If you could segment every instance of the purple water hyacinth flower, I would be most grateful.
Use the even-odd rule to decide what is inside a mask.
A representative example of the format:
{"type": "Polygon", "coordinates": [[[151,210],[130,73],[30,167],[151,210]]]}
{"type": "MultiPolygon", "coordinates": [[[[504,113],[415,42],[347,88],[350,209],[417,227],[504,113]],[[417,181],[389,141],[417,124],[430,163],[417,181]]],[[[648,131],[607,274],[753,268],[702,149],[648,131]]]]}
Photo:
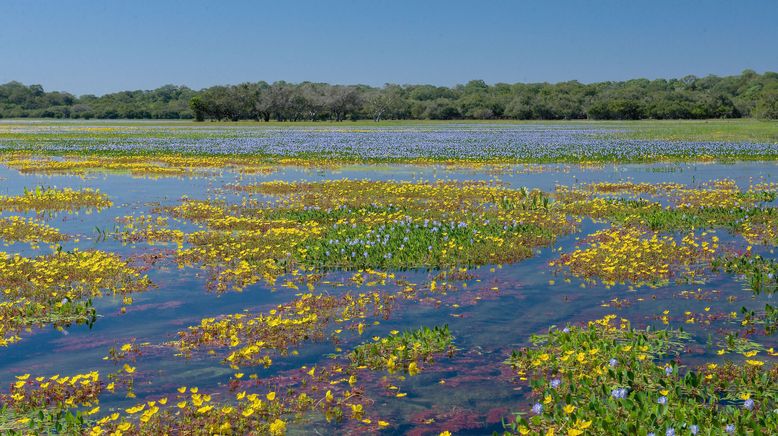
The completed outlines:
{"type": "Polygon", "coordinates": [[[624,388],[616,388],[618,389],[613,389],[611,393],[614,398],[618,399],[622,399],[626,398],[628,393],[628,389],[624,388]]]}
{"type": "Polygon", "coordinates": [[[729,434],[731,434],[735,432],[735,425],[733,424],[729,424],[725,427],[725,431],[729,434]]]}
{"type": "Polygon", "coordinates": [[[571,330],[567,327],[566,326],[563,330],[564,333],[569,333],[570,331],[571,330]]]}
{"type": "Polygon", "coordinates": [[[666,430],[666,436],[675,436],[675,432],[674,428],[671,427],[666,430]]]}
{"type": "Polygon", "coordinates": [[[609,365],[612,367],[616,367],[618,364],[618,362],[616,358],[611,358],[609,361],[609,365]]]}
{"type": "Polygon", "coordinates": [[[561,383],[561,379],[555,378],[557,379],[552,379],[550,383],[552,388],[556,389],[557,388],[558,388],[561,383]]]}
{"type": "Polygon", "coordinates": [[[543,411],[543,405],[539,403],[535,403],[531,409],[534,414],[537,415],[541,414],[543,411]]]}
{"type": "Polygon", "coordinates": [[[667,404],[667,398],[666,396],[662,396],[658,398],[657,403],[661,405],[663,405],[667,404]]]}
{"type": "Polygon", "coordinates": [[[750,399],[745,400],[743,407],[748,410],[752,410],[754,407],[754,400],[749,398],[750,399]]]}
{"type": "Polygon", "coordinates": [[[672,374],[673,372],[673,368],[669,366],[666,366],[665,369],[665,374],[668,376],[672,374]]]}
{"type": "Polygon", "coordinates": [[[697,435],[699,431],[699,426],[694,424],[690,426],[689,429],[692,434],[693,435],[697,435]]]}

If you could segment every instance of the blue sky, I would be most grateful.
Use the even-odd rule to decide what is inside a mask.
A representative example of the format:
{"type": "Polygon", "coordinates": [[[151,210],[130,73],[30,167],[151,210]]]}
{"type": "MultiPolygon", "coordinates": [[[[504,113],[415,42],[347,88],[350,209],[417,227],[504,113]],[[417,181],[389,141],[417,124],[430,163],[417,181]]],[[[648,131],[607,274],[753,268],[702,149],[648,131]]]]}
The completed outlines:
{"type": "Polygon", "coordinates": [[[150,89],[169,83],[184,84],[197,89],[211,85],[263,80],[314,81],[379,85],[387,82],[450,85],[480,78],[488,83],[580,80],[586,82],[635,78],[681,77],[685,75],[736,74],[749,67],[759,72],[778,71],[778,1],[595,1],[435,1],[431,0],[295,1],[202,1],[196,0],[62,1],[1,0],[0,5],[0,84],[11,80],[42,84],[46,89],[98,94],[129,89],[150,89]]]}

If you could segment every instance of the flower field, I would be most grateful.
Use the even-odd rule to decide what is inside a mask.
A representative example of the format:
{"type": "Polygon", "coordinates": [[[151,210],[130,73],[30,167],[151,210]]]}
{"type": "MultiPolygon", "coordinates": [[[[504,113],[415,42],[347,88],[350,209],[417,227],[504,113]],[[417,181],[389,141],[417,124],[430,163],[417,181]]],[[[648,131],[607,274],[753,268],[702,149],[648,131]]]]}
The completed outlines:
{"type": "Polygon", "coordinates": [[[778,288],[778,143],[762,141],[647,139],[621,124],[438,124],[272,127],[174,124],[0,122],[0,413],[1,434],[371,434],[714,435],[723,434],[768,435],[778,433],[778,317],[773,296],[778,288]]]}

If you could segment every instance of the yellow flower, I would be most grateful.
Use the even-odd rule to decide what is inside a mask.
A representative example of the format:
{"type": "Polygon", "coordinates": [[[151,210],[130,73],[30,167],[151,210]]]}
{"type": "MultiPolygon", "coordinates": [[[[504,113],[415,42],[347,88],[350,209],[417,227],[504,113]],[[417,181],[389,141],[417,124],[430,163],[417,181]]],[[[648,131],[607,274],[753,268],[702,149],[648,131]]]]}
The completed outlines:
{"type": "Polygon", "coordinates": [[[123,367],[124,371],[128,373],[128,374],[132,374],[135,372],[136,368],[131,366],[126,363],[125,363],[123,367]]]}
{"type": "Polygon", "coordinates": [[[764,365],[764,363],[763,361],[755,360],[746,360],[746,362],[748,365],[760,367],[764,365]]]}
{"type": "Polygon", "coordinates": [[[243,410],[242,415],[245,417],[250,417],[254,412],[255,411],[251,408],[248,408],[243,410]]]}
{"type": "Polygon", "coordinates": [[[274,401],[276,397],[276,393],[273,391],[266,394],[266,397],[268,401],[274,401]]]}
{"type": "Polygon", "coordinates": [[[282,419],[277,419],[270,424],[269,431],[272,436],[280,436],[285,434],[286,430],[286,424],[282,419]]]}
{"type": "Polygon", "coordinates": [[[576,408],[574,405],[565,405],[563,409],[566,414],[570,414],[573,413],[576,408]]]}
{"type": "Polygon", "coordinates": [[[583,421],[579,419],[577,419],[575,425],[576,428],[583,430],[588,428],[591,426],[592,422],[591,420],[587,421],[583,421]]]}

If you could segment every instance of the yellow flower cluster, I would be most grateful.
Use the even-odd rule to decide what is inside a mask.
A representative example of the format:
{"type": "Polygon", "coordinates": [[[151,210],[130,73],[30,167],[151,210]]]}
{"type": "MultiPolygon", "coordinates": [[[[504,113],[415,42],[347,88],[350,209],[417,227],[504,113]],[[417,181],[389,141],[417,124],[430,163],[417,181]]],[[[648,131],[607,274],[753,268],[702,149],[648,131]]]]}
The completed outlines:
{"type": "Polygon", "coordinates": [[[0,238],[6,245],[16,242],[23,242],[30,243],[34,248],[40,243],[54,244],[66,240],[67,236],[62,234],[56,229],[48,225],[33,218],[27,218],[16,216],[11,216],[0,218],[0,238]]]}
{"type": "Polygon", "coordinates": [[[57,159],[44,156],[21,156],[5,161],[6,165],[24,174],[71,174],[80,175],[98,172],[129,174],[139,177],[164,177],[193,176],[201,174],[208,170],[217,171],[227,168],[233,168],[240,172],[248,174],[270,174],[276,169],[259,158],[247,158],[241,159],[234,156],[184,156],[172,154],[153,156],[91,156],[87,158],[75,155],[66,155],[57,159]]]}
{"type": "Polygon", "coordinates": [[[0,345],[6,345],[18,341],[17,332],[31,325],[87,321],[93,314],[88,307],[80,303],[82,299],[102,296],[104,291],[123,294],[146,290],[150,285],[149,279],[130,266],[116,254],[96,250],[82,251],[75,249],[71,252],[58,251],[52,254],[31,258],[0,252],[0,290],[5,301],[0,302],[0,331],[3,341],[0,345]]]}
{"type": "Polygon", "coordinates": [[[86,373],[64,376],[56,375],[49,377],[33,377],[29,374],[16,376],[16,380],[11,386],[10,393],[0,395],[0,401],[17,411],[33,410],[43,404],[62,410],[80,406],[89,407],[98,402],[98,398],[104,387],[100,380],[100,374],[96,371],[86,373]]]}
{"type": "Polygon", "coordinates": [[[325,328],[332,323],[342,323],[364,318],[370,313],[381,313],[388,309],[391,298],[379,292],[369,292],[353,295],[348,293],[339,297],[317,294],[303,294],[293,301],[279,306],[265,314],[251,315],[243,313],[228,315],[218,318],[204,318],[199,324],[179,333],[179,340],[175,345],[187,356],[194,350],[206,347],[211,348],[228,347],[232,350],[225,358],[225,362],[234,368],[244,365],[255,365],[260,364],[268,366],[272,363],[267,353],[272,350],[285,354],[289,348],[305,341],[324,340],[325,328]]]}
{"type": "Polygon", "coordinates": [[[168,218],[164,217],[155,217],[148,215],[142,215],[138,216],[125,216],[116,220],[123,224],[123,229],[115,236],[124,243],[131,243],[144,242],[153,245],[159,243],[176,243],[180,248],[185,240],[185,235],[183,231],[169,228],[168,218]]]}
{"type": "Polygon", "coordinates": [[[39,187],[33,190],[26,190],[22,195],[12,196],[0,196],[0,210],[11,210],[21,212],[32,211],[75,211],[81,209],[95,209],[99,210],[110,207],[113,203],[108,196],[95,189],[87,188],[76,190],[69,188],[60,189],[39,187]]]}
{"type": "Polygon", "coordinates": [[[550,264],[568,267],[573,275],[591,280],[597,278],[607,286],[628,281],[635,285],[654,285],[668,282],[673,274],[693,275],[696,266],[710,262],[718,247],[718,238],[714,236],[708,240],[700,240],[692,234],[685,235],[679,243],[674,237],[661,235],[657,233],[630,227],[624,228],[617,227],[596,232],[585,240],[591,243],[589,247],[577,249],[571,253],[565,254],[550,264]]]}

